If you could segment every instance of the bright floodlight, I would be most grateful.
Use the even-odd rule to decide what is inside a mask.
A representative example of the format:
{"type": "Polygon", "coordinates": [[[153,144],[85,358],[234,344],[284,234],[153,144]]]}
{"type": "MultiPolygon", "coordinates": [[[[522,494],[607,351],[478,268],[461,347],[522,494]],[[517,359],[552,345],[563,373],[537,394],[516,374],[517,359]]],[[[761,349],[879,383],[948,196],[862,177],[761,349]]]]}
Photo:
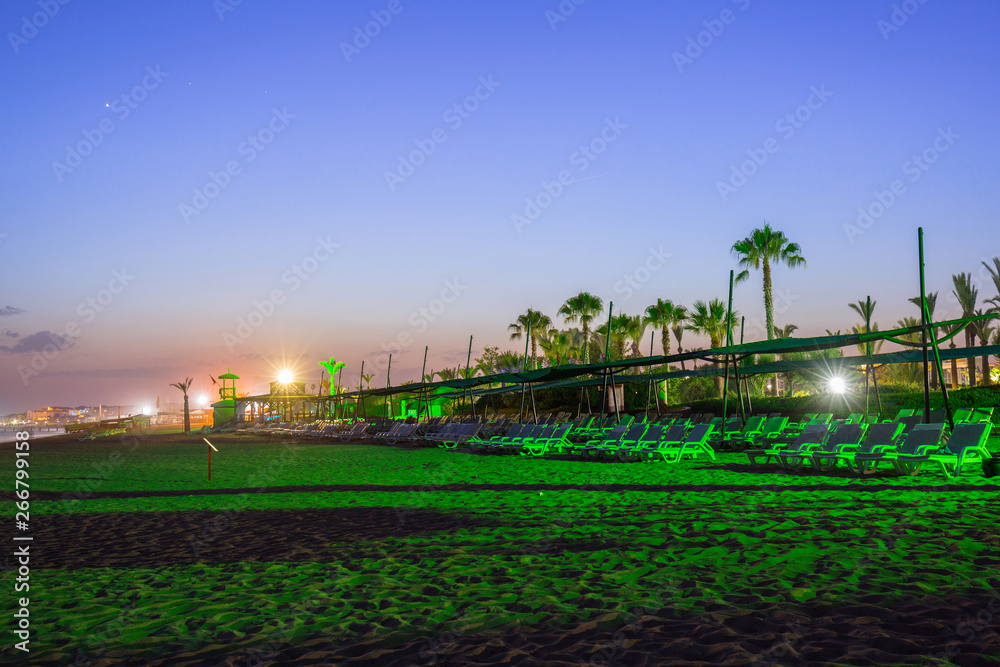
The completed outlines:
{"type": "Polygon", "coordinates": [[[197,399],[199,405],[203,407],[207,406],[209,403],[209,399],[207,395],[201,394],[197,399]]]}
{"type": "Polygon", "coordinates": [[[835,377],[830,380],[829,384],[829,388],[832,393],[839,394],[844,394],[846,391],[846,383],[844,379],[839,377],[835,377]]]}
{"type": "Polygon", "coordinates": [[[286,369],[279,372],[277,378],[278,382],[285,385],[292,383],[294,379],[294,375],[292,371],[286,369]]]}

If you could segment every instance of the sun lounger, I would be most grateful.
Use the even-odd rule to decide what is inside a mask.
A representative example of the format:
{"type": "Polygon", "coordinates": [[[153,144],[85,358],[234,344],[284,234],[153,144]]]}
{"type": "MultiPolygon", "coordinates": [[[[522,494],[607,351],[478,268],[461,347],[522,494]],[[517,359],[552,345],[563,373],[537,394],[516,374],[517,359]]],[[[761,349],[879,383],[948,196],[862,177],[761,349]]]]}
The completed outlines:
{"type": "Polygon", "coordinates": [[[572,428],[570,424],[551,426],[551,430],[539,437],[530,440],[524,443],[520,454],[524,455],[528,454],[532,455],[539,456],[552,452],[561,453],[566,449],[572,446],[572,443],[568,440],[568,436],[572,428]]]}
{"type": "Polygon", "coordinates": [[[704,453],[714,460],[716,455],[708,441],[715,427],[710,424],[699,424],[692,428],[681,442],[663,442],[656,448],[648,452],[650,459],[655,461],[657,457],[668,463],[676,463],[686,456],[696,458],[704,453]]]}
{"type": "Polygon", "coordinates": [[[810,449],[822,444],[829,435],[829,424],[808,424],[799,435],[790,443],[780,441],[767,443],[763,448],[749,449],[744,452],[753,466],[766,464],[770,459],[777,459],[780,452],[796,452],[802,455],[807,455],[810,449]],[[763,457],[763,461],[759,465],[757,459],[763,457]]]}
{"type": "Polygon", "coordinates": [[[885,462],[892,463],[897,472],[901,474],[914,474],[919,471],[920,461],[909,461],[909,457],[920,457],[938,450],[941,446],[941,440],[944,434],[944,423],[935,424],[917,424],[910,431],[903,434],[895,447],[888,447],[868,453],[860,452],[854,456],[854,467],[860,474],[874,474],[878,469],[880,463],[885,462]],[[904,462],[898,464],[897,459],[901,454],[904,458],[904,462]]]}
{"type": "Polygon", "coordinates": [[[988,422],[956,425],[948,441],[939,451],[924,455],[905,455],[900,453],[894,462],[899,472],[903,473],[915,464],[918,470],[921,462],[934,462],[939,464],[947,478],[961,476],[963,463],[968,459],[980,460],[993,458],[986,445],[993,425],[988,422]]]}

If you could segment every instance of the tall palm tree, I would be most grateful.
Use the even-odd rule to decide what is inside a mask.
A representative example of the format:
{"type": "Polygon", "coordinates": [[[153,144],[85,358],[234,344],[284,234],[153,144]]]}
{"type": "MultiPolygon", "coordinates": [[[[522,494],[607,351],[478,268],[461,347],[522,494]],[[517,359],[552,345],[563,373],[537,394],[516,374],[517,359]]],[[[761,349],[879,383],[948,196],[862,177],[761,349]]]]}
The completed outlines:
{"type": "MultiPolygon", "coordinates": [[[[938,292],[932,292],[925,295],[927,306],[929,323],[933,323],[933,318],[938,296],[938,292]]],[[[936,389],[939,385],[937,363],[931,364],[932,377],[931,380],[931,387],[936,389]]],[[[921,298],[917,296],[909,299],[909,301],[921,309],[921,298]]],[[[936,340],[938,332],[937,328],[932,328],[932,335],[936,340]]],[[[921,323],[923,314],[921,311],[921,323]]]]}
{"type": "MultiPolygon", "coordinates": [[[[961,273],[952,276],[954,288],[953,293],[962,309],[962,318],[969,317],[974,314],[978,300],[978,289],[973,285],[971,274],[961,273]]],[[[969,379],[969,387],[976,386],[976,377],[975,358],[970,356],[967,360],[969,379]]],[[[966,347],[972,347],[974,343],[974,332],[972,326],[967,325],[965,329],[966,347]]]]}
{"type": "Polygon", "coordinates": [[[168,385],[179,389],[183,392],[184,404],[184,429],[185,433],[190,432],[191,428],[190,422],[188,390],[193,382],[192,378],[188,377],[183,381],[168,385]]]}
{"type": "Polygon", "coordinates": [[[525,313],[519,316],[516,321],[508,326],[511,340],[520,340],[526,331],[530,333],[531,368],[536,368],[537,349],[539,336],[543,337],[552,325],[551,319],[542,313],[529,308],[525,313]]]}
{"type": "Polygon", "coordinates": [[[766,221],[763,228],[754,229],[749,236],[733,245],[731,250],[733,255],[739,259],[738,265],[744,269],[734,280],[737,284],[749,278],[749,268],[762,269],[766,329],[768,340],[772,339],[774,330],[772,277],[771,276],[771,263],[780,263],[792,268],[806,265],[806,261],[801,255],[800,245],[789,241],[783,232],[772,229],[766,221]]]}
{"type": "Polygon", "coordinates": [[[564,317],[566,323],[573,323],[579,321],[583,334],[583,341],[582,360],[584,364],[588,363],[589,329],[591,321],[603,311],[603,303],[601,299],[587,292],[580,292],[579,294],[568,299],[558,310],[558,314],[564,317]]]}
{"type": "Polygon", "coordinates": [[[661,347],[664,355],[670,355],[670,327],[681,324],[686,317],[686,310],[681,306],[675,306],[671,301],[658,298],[656,303],[647,307],[645,311],[644,321],[648,325],[661,328],[661,347]]]}
{"type": "MultiPolygon", "coordinates": [[[[727,328],[726,305],[721,299],[713,299],[708,302],[698,300],[694,302],[689,318],[688,330],[708,336],[711,348],[719,348],[726,337],[727,328]]],[[[717,389],[721,397],[723,381],[721,377],[715,377],[717,389]]],[[[732,329],[732,323],[738,315],[735,310],[728,324],[732,329]]],[[[718,368],[718,359],[712,364],[718,368]]]]}
{"type": "Polygon", "coordinates": [[[994,257],[992,260],[994,264],[992,267],[984,261],[982,264],[989,272],[998,295],[985,301],[994,305],[986,312],[995,312],[1000,313],[1000,257],[994,257]]]}
{"type": "MultiPolygon", "coordinates": [[[[979,320],[971,325],[976,336],[980,337],[980,345],[984,347],[988,345],[990,338],[994,331],[994,327],[990,324],[990,320],[979,320]]],[[[981,367],[983,382],[983,386],[991,386],[989,358],[988,353],[981,356],[981,367]]],[[[978,315],[984,315],[983,309],[978,309],[975,314],[978,315]]]]}

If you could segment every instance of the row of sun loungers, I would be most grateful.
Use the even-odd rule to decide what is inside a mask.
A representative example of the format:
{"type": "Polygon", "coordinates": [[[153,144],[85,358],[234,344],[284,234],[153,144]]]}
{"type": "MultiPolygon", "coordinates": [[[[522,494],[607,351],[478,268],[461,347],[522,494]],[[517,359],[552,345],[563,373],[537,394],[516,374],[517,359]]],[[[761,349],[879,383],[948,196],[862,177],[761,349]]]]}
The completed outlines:
{"type": "MultiPolygon", "coordinates": [[[[239,427],[236,432],[344,442],[375,441],[391,444],[405,443],[428,444],[451,450],[462,446],[486,453],[514,453],[527,456],[555,455],[626,462],[643,461],[676,461],[704,457],[715,460],[717,450],[744,451],[752,465],[772,463],[786,470],[798,470],[808,466],[824,472],[843,466],[865,476],[877,472],[884,463],[901,474],[916,474],[923,464],[936,464],[948,477],[960,475],[966,461],[992,458],[986,446],[991,429],[992,408],[955,410],[956,429],[951,434],[941,421],[927,425],[918,411],[902,410],[893,421],[880,421],[878,415],[851,414],[847,419],[833,420],[833,414],[808,415],[794,423],[779,415],[757,415],[743,423],[737,416],[726,421],[710,415],[695,415],[683,420],[667,414],[653,422],[627,415],[620,418],[585,417],[563,424],[552,418],[538,424],[519,423],[507,418],[491,421],[481,417],[465,421],[437,418],[416,424],[397,420],[318,422],[239,427]]],[[[944,417],[933,410],[931,417],[944,417]]]]}
{"type": "Polygon", "coordinates": [[[967,461],[981,461],[992,457],[986,445],[993,425],[985,421],[957,423],[954,430],[948,435],[944,423],[914,425],[907,431],[903,422],[885,422],[871,425],[861,424],[844,424],[833,430],[826,424],[808,425],[792,443],[777,443],[745,451],[752,465],[764,464],[770,461],[787,470],[799,470],[809,463],[815,470],[826,471],[835,470],[842,462],[849,469],[861,475],[876,473],[883,462],[889,465],[900,475],[915,475],[925,463],[938,464],[948,478],[961,475],[963,466],[967,461]]]}

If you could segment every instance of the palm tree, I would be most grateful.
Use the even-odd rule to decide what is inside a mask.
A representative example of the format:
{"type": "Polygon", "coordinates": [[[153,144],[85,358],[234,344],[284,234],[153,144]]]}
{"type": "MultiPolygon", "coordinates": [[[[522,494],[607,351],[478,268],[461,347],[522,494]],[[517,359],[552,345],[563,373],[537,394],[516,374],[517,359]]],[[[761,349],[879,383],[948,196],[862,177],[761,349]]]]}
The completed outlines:
{"type": "Polygon", "coordinates": [[[641,350],[641,346],[647,326],[647,323],[641,315],[630,316],[628,324],[626,327],[626,333],[627,337],[631,343],[632,358],[638,358],[642,356],[641,350]]]}
{"type": "MultiPolygon", "coordinates": [[[[686,318],[686,310],[681,306],[676,306],[669,300],[665,301],[658,298],[656,304],[646,307],[644,319],[645,324],[661,328],[661,347],[664,355],[670,355],[670,327],[681,324],[682,320],[686,318]]],[[[678,345],[681,343],[678,338],[678,345]]]]}
{"type": "Polygon", "coordinates": [[[191,430],[189,408],[189,403],[188,390],[193,382],[192,378],[188,377],[183,381],[168,385],[179,389],[183,392],[184,402],[184,429],[185,433],[190,432],[191,430]]]}
{"type": "MultiPolygon", "coordinates": [[[[460,373],[459,369],[447,368],[443,370],[436,373],[436,374],[441,381],[453,380],[459,377],[460,373]]],[[[432,377],[434,375],[432,372],[432,377]]]]}
{"type": "MultiPolygon", "coordinates": [[[[952,276],[954,288],[953,293],[963,311],[962,318],[973,316],[978,300],[978,289],[972,283],[972,274],[961,273],[952,276]]],[[[967,360],[969,379],[969,387],[976,386],[976,377],[975,358],[970,356],[967,360]]],[[[965,329],[966,347],[972,347],[974,343],[974,331],[971,325],[967,325],[965,329]]]]}
{"type": "Polygon", "coordinates": [[[338,371],[346,366],[346,364],[342,362],[337,362],[334,357],[331,357],[329,361],[322,361],[317,363],[322,367],[325,368],[329,375],[330,379],[329,388],[330,386],[330,395],[334,395],[336,391],[335,386],[335,380],[338,371]]]}
{"type": "MultiPolygon", "coordinates": [[[[971,325],[976,336],[980,337],[980,345],[983,347],[988,346],[990,338],[994,331],[994,327],[990,324],[990,320],[978,320],[971,325]]],[[[990,374],[989,355],[985,353],[981,358],[981,367],[984,386],[991,386],[990,374]]],[[[975,314],[978,315],[984,315],[983,309],[978,309],[975,314]]]]}
{"type": "Polygon", "coordinates": [[[876,301],[872,299],[869,303],[867,300],[860,300],[855,303],[848,303],[849,307],[859,314],[863,321],[863,323],[871,320],[876,305],[876,301]]]}
{"type": "Polygon", "coordinates": [[[499,353],[496,358],[496,372],[502,373],[507,372],[520,372],[523,368],[524,359],[518,351],[508,350],[499,353]]]}
{"type": "Polygon", "coordinates": [[[510,340],[520,340],[525,332],[529,332],[531,352],[531,368],[536,368],[537,349],[539,334],[543,336],[552,326],[551,319],[540,312],[529,308],[525,313],[519,316],[516,321],[508,326],[508,330],[512,332],[510,336],[510,340]]]}
{"type": "Polygon", "coordinates": [[[789,324],[783,327],[774,326],[774,337],[778,339],[787,338],[791,337],[792,333],[798,329],[797,325],[793,324],[789,324]]]}
{"type": "MultiPolygon", "coordinates": [[[[683,333],[685,330],[689,315],[686,307],[677,305],[674,312],[676,319],[671,327],[674,337],[677,342],[678,354],[684,352],[681,346],[682,342],[683,333]]],[[[681,364],[682,371],[685,370],[685,365],[682,359],[681,364]]]]}
{"type": "Polygon", "coordinates": [[[785,264],[790,268],[807,265],[801,254],[801,249],[798,244],[789,242],[784,233],[770,228],[766,220],[763,228],[754,229],[749,236],[733,245],[731,250],[733,255],[739,259],[739,266],[744,268],[736,278],[737,284],[749,278],[749,268],[762,269],[766,329],[768,340],[772,339],[774,328],[771,268],[772,262],[785,264]]]}
{"type": "MultiPolygon", "coordinates": [[[[711,349],[720,347],[727,331],[726,313],[727,309],[725,303],[719,299],[713,299],[708,302],[698,300],[694,302],[689,319],[690,324],[685,327],[689,330],[709,337],[711,349]]],[[[722,378],[716,376],[715,380],[720,397],[722,393],[722,378]]],[[[732,328],[732,321],[739,315],[734,311],[729,322],[729,328],[732,328]]],[[[712,364],[717,368],[719,364],[716,359],[712,364]]]]}
{"type": "Polygon", "coordinates": [[[995,257],[992,259],[994,266],[992,267],[984,261],[982,264],[989,272],[998,295],[985,301],[994,305],[986,312],[995,312],[1000,313],[1000,257],[995,257]]]}
{"type": "MultiPolygon", "coordinates": [[[[932,292],[925,295],[928,313],[928,323],[933,323],[933,317],[936,306],[936,302],[938,297],[938,292],[932,292]]],[[[931,381],[931,387],[936,389],[939,385],[938,371],[936,362],[931,365],[932,376],[931,381]]],[[[908,300],[919,308],[922,308],[921,303],[921,298],[917,296],[908,300]]],[[[933,328],[931,334],[936,340],[937,336],[937,328],[933,328]]],[[[921,324],[923,315],[921,311],[921,324]]]]}
{"type": "MultiPolygon", "coordinates": [[[[870,344],[872,354],[878,354],[885,342],[884,339],[869,343],[859,343],[856,345],[861,355],[866,355],[870,344]]],[[[866,333],[865,324],[856,324],[852,326],[851,332],[856,335],[861,335],[866,333]]],[[[872,322],[870,326],[870,332],[874,333],[881,331],[877,322],[872,322]]]]}
{"type": "Polygon", "coordinates": [[[366,387],[370,389],[370,383],[375,378],[374,374],[369,373],[361,375],[361,380],[365,383],[366,387]]]}
{"type": "MultiPolygon", "coordinates": [[[[631,316],[622,313],[621,314],[612,316],[610,320],[611,330],[610,332],[611,354],[612,359],[624,359],[626,342],[629,336],[629,332],[632,322],[631,316]]],[[[604,324],[595,331],[601,336],[601,344],[606,347],[608,331],[608,325],[604,324]]],[[[607,359],[604,361],[610,361],[611,359],[607,359]]]]}
{"type": "MultiPolygon", "coordinates": [[[[906,363],[904,364],[899,364],[900,370],[896,377],[905,378],[907,382],[916,379],[916,381],[922,381],[921,366],[914,363],[906,363]]],[[[912,316],[907,316],[897,321],[896,328],[912,328],[920,325],[922,321],[912,316]]],[[[904,334],[901,338],[906,341],[911,343],[918,344],[922,341],[920,332],[913,332],[908,334],[904,334]]]]}
{"type": "MultiPolygon", "coordinates": [[[[898,328],[912,328],[920,325],[921,321],[914,317],[910,316],[907,316],[897,321],[896,326],[898,328]]],[[[902,335],[901,338],[906,341],[912,343],[919,343],[921,340],[921,334],[918,332],[913,332],[911,333],[902,335]]]]}
{"type": "Polygon", "coordinates": [[[540,346],[552,365],[561,365],[572,354],[574,338],[572,331],[562,331],[553,329],[546,337],[540,341],[540,346]]]}
{"type": "Polygon", "coordinates": [[[588,364],[588,350],[590,338],[589,333],[589,326],[591,321],[603,311],[603,303],[601,299],[587,292],[581,292],[568,300],[558,309],[558,314],[564,317],[566,323],[580,322],[583,335],[583,343],[582,360],[583,364],[588,364]]]}

